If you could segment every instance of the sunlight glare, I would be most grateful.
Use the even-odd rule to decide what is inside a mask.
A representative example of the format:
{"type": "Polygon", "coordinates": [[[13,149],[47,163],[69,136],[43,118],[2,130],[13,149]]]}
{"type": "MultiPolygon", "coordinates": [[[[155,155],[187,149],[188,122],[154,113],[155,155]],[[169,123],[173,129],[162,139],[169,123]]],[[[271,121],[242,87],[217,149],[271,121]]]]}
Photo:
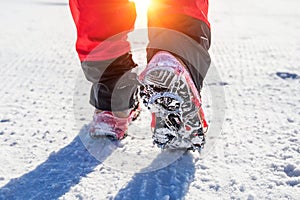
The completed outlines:
{"type": "Polygon", "coordinates": [[[152,0],[133,0],[131,1],[135,2],[136,8],[138,12],[147,12],[148,6],[149,8],[150,2],[152,0]]]}

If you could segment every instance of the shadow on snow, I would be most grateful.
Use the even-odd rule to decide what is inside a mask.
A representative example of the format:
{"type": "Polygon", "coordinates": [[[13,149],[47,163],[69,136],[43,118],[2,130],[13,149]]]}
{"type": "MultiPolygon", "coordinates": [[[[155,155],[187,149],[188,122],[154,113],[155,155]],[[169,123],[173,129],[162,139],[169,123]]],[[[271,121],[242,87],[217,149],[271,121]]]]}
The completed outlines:
{"type": "MultiPolygon", "coordinates": [[[[121,189],[114,199],[118,200],[122,200],[141,199],[145,200],[149,199],[183,199],[187,192],[190,184],[193,181],[195,173],[195,168],[192,155],[189,153],[185,153],[176,161],[170,165],[164,168],[151,172],[143,173],[143,171],[149,171],[148,168],[151,168],[151,165],[139,173],[135,174],[130,182],[122,189],[121,189]]],[[[158,161],[156,160],[161,160],[160,155],[151,163],[154,164],[158,161]]]]}
{"type": "MultiPolygon", "coordinates": [[[[47,160],[32,171],[18,178],[12,180],[6,185],[0,189],[0,199],[56,199],[68,192],[72,186],[78,184],[81,178],[92,172],[95,167],[101,163],[91,155],[86,149],[79,136],[76,136],[72,142],[67,146],[55,153],[52,153],[47,160]]],[[[105,155],[109,157],[109,154],[105,155]]]]}
{"type": "MultiPolygon", "coordinates": [[[[101,153],[103,155],[100,161],[90,154],[83,143],[80,136],[86,134],[86,125],[80,131],[79,135],[75,137],[71,143],[57,152],[51,154],[47,160],[32,171],[18,178],[12,180],[0,189],[0,199],[57,199],[69,191],[71,187],[79,183],[80,179],[87,176],[89,173],[93,172],[94,168],[103,162],[116,149],[103,146],[106,150],[101,153]]],[[[183,199],[188,189],[190,184],[193,180],[195,172],[192,154],[188,153],[183,154],[178,160],[166,167],[155,171],[150,170],[158,163],[165,158],[163,152],[154,160],[151,165],[137,173],[133,176],[131,181],[122,189],[116,195],[115,199],[163,199],[183,199]]]]}

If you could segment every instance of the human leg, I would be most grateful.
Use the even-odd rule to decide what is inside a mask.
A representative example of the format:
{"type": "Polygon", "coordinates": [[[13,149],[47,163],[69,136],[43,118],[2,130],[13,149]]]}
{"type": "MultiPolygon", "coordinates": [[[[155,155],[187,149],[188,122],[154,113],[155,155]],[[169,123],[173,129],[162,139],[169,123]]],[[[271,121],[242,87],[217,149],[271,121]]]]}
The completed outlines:
{"type": "Polygon", "coordinates": [[[136,108],[136,99],[135,95],[137,87],[136,75],[130,70],[137,66],[132,59],[130,51],[130,45],[127,39],[127,33],[133,29],[136,16],[134,3],[124,0],[91,0],[87,1],[81,0],[70,0],[70,8],[77,30],[77,34],[76,49],[81,62],[82,68],[86,77],[92,84],[90,102],[96,109],[94,117],[94,127],[91,128],[94,136],[99,135],[106,134],[107,130],[101,129],[100,122],[107,121],[110,123],[111,131],[114,132],[116,128],[122,129],[116,137],[118,139],[123,138],[126,131],[128,122],[131,120],[132,109],[136,108]],[[119,94],[118,98],[113,99],[113,93],[119,94]],[[121,118],[126,118],[126,120],[121,120],[121,118]],[[112,111],[116,111],[114,114],[112,111]],[[116,123],[122,121],[122,123],[116,123]]]}
{"type": "Polygon", "coordinates": [[[210,26],[207,20],[207,1],[199,0],[191,1],[153,0],[148,12],[149,38],[149,44],[147,49],[148,65],[146,69],[140,77],[145,86],[142,92],[143,99],[152,112],[153,120],[152,122],[154,134],[153,133],[154,142],[163,148],[188,148],[201,150],[205,142],[204,133],[207,126],[201,105],[200,91],[210,63],[210,58],[207,50],[210,45],[210,26]]]}

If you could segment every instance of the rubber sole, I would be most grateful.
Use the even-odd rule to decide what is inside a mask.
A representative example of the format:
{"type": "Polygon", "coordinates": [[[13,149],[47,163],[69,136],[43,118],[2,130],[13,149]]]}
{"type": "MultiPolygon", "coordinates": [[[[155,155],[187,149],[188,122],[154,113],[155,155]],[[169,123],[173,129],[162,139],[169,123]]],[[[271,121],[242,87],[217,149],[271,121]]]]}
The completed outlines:
{"type": "Polygon", "coordinates": [[[166,52],[160,52],[154,56],[144,71],[140,76],[140,80],[143,85],[141,89],[141,96],[143,102],[154,115],[156,123],[155,124],[153,136],[154,142],[156,144],[161,148],[198,150],[199,151],[203,148],[205,141],[203,130],[202,121],[199,113],[199,109],[201,105],[201,100],[197,90],[188,72],[174,56],[166,52]]]}

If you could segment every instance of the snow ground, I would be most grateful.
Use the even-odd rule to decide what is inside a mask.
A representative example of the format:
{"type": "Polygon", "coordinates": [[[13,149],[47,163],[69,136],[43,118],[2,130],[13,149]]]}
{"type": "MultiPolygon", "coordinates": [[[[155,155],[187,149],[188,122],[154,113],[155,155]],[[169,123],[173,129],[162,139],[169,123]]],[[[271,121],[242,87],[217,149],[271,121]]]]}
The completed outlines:
{"type": "MultiPolygon", "coordinates": [[[[0,2],[2,9],[0,15],[1,28],[0,35],[0,72],[1,76],[0,89],[1,98],[0,103],[0,199],[237,199],[300,199],[300,100],[299,96],[300,90],[300,33],[299,10],[300,2],[296,0],[234,1],[210,1],[210,13],[213,40],[210,52],[215,66],[222,77],[222,82],[211,83],[207,80],[206,91],[214,87],[223,88],[226,96],[226,113],[222,132],[215,142],[213,149],[200,156],[195,153],[185,154],[167,167],[153,170],[166,156],[153,147],[148,134],[135,138],[131,136],[116,147],[110,144],[105,145],[106,149],[97,154],[103,156],[101,161],[94,158],[84,147],[86,127],[92,113],[75,121],[73,102],[77,100],[74,91],[78,90],[78,75],[82,71],[74,49],[75,31],[68,7],[67,1],[51,0],[13,0],[0,2]],[[131,159],[128,164],[115,162],[123,156],[131,159]]],[[[130,128],[147,128],[148,118],[143,117],[130,128]]],[[[143,63],[144,53],[138,50],[135,54],[137,62],[143,63]]],[[[89,96],[87,91],[80,96],[84,99],[89,96]]],[[[209,114],[210,106],[205,107],[209,114]]]]}

